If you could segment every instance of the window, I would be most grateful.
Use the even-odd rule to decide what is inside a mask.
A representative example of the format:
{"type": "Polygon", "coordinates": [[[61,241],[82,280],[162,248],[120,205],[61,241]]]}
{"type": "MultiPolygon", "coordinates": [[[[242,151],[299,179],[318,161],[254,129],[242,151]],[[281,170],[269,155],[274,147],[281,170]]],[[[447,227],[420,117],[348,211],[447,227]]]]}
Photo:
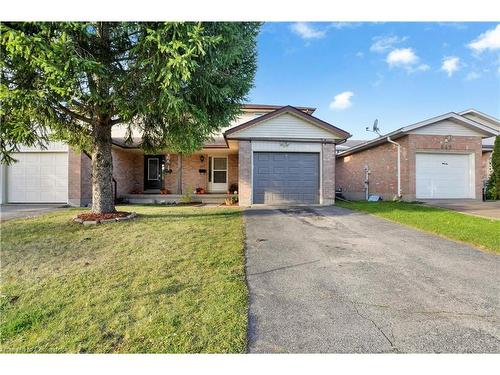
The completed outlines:
{"type": "Polygon", "coordinates": [[[225,158],[213,158],[213,169],[216,170],[226,170],[227,168],[227,159],[225,158]]]}
{"type": "Polygon", "coordinates": [[[226,171],[214,171],[214,175],[213,180],[214,183],[226,183],[226,171]]]}

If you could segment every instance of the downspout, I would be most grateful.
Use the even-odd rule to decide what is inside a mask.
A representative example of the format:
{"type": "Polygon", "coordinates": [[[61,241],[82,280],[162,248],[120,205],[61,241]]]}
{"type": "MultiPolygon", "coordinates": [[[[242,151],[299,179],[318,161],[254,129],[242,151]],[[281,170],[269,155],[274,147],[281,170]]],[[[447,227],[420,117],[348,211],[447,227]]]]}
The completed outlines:
{"type": "Polygon", "coordinates": [[[401,148],[400,144],[394,141],[388,136],[387,139],[388,142],[397,146],[397,195],[398,199],[402,197],[401,190],[401,181],[400,164],[400,160],[401,148]]]}

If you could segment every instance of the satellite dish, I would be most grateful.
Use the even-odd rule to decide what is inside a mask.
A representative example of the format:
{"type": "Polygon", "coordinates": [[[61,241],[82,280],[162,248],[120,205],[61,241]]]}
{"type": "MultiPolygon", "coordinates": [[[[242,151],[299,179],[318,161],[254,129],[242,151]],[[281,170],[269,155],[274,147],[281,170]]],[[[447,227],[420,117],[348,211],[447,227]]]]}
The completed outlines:
{"type": "Polygon", "coordinates": [[[379,135],[380,136],[382,136],[380,132],[380,130],[378,126],[378,119],[375,119],[371,131],[369,127],[366,127],[366,131],[373,132],[379,135]]]}

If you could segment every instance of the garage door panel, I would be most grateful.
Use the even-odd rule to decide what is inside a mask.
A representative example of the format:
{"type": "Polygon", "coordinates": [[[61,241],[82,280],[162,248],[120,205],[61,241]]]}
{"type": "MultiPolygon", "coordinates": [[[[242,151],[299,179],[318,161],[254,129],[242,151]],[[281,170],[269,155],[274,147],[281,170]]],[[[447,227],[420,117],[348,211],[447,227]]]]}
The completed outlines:
{"type": "Polygon", "coordinates": [[[279,204],[302,203],[312,204],[319,203],[319,153],[283,153],[255,152],[253,158],[254,158],[253,175],[253,203],[279,204]],[[273,173],[266,173],[271,170],[273,173]]]}
{"type": "Polygon", "coordinates": [[[67,202],[68,198],[68,154],[60,152],[28,152],[24,153],[16,153],[13,157],[19,161],[7,167],[7,197],[9,202],[18,203],[52,203],[67,202]]]}
{"type": "Polygon", "coordinates": [[[465,154],[431,153],[416,153],[416,197],[423,199],[435,199],[474,198],[475,194],[473,180],[474,161],[472,156],[465,154]]]}

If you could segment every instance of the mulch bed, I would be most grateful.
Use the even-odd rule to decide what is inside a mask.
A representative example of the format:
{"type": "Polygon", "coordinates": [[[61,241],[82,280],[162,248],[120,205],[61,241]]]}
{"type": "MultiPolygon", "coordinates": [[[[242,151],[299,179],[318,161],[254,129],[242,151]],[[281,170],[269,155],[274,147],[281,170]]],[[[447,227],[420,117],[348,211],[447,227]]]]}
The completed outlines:
{"type": "Polygon", "coordinates": [[[77,218],[82,220],[85,221],[97,221],[115,219],[121,217],[125,217],[131,214],[130,212],[118,211],[117,212],[109,213],[101,213],[103,214],[95,213],[82,213],[77,215],[77,218]]]}

